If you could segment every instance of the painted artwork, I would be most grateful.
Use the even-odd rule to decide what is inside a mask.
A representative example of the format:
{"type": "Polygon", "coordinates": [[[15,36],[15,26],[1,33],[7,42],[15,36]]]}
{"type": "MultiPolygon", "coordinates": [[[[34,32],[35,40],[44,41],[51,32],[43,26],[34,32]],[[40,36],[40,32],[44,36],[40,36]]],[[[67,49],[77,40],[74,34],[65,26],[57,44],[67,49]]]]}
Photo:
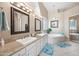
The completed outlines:
{"type": "Polygon", "coordinates": [[[51,25],[52,28],[58,28],[58,20],[53,20],[55,21],[51,21],[50,25],[51,25]]]}

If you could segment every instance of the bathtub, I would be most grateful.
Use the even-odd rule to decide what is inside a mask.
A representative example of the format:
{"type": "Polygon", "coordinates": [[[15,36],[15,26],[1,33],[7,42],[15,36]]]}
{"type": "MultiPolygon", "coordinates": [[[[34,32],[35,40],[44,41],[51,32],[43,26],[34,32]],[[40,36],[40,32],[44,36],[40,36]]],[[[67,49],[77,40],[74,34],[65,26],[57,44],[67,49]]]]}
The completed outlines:
{"type": "Polygon", "coordinates": [[[73,40],[79,40],[79,33],[70,33],[70,39],[73,40]]]}
{"type": "Polygon", "coordinates": [[[48,43],[53,44],[55,44],[61,41],[65,41],[65,36],[61,34],[48,34],[48,43]]]}

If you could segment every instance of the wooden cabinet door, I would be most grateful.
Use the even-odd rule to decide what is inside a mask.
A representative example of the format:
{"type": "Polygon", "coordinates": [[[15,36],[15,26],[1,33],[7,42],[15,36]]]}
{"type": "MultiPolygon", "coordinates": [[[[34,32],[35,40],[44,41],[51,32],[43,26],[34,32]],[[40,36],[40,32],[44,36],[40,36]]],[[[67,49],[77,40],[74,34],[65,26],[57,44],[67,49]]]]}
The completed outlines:
{"type": "Polygon", "coordinates": [[[20,56],[20,53],[16,52],[18,53],[16,53],[11,56],[20,56]]]}
{"type": "Polygon", "coordinates": [[[37,55],[36,52],[36,48],[34,47],[27,52],[29,52],[29,56],[36,56],[37,55]]]}
{"type": "Polygon", "coordinates": [[[27,47],[28,56],[36,56],[37,55],[36,52],[36,43],[34,43],[28,46],[27,47]]]}
{"type": "Polygon", "coordinates": [[[21,56],[25,56],[26,50],[25,48],[19,51],[20,55],[21,56]]]}
{"type": "Polygon", "coordinates": [[[36,43],[36,52],[38,56],[41,50],[41,41],[39,39],[36,43]]]}
{"type": "Polygon", "coordinates": [[[12,55],[13,56],[25,56],[25,48],[21,50],[12,55]]]}

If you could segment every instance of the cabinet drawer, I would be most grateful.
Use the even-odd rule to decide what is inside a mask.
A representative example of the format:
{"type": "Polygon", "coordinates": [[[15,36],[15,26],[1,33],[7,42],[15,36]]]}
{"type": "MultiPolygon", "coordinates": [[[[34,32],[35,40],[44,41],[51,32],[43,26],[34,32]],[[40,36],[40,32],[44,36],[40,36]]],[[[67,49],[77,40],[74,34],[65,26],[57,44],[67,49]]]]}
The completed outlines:
{"type": "Polygon", "coordinates": [[[27,46],[26,48],[27,52],[27,55],[30,56],[36,56],[37,55],[36,52],[36,44],[37,46],[36,42],[32,44],[27,46]]]}

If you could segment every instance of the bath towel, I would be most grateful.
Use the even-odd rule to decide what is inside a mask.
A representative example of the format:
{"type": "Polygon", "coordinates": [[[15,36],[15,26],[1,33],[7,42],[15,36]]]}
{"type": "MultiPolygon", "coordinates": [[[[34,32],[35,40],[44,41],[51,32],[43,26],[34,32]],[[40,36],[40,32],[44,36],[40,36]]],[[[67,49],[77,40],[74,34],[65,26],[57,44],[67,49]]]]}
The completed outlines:
{"type": "Polygon", "coordinates": [[[2,12],[0,12],[0,30],[1,32],[2,22],[2,12]]]}
{"type": "Polygon", "coordinates": [[[7,25],[8,27],[7,21],[5,15],[5,14],[2,10],[0,13],[0,31],[4,31],[9,29],[8,28],[7,25]]]}

